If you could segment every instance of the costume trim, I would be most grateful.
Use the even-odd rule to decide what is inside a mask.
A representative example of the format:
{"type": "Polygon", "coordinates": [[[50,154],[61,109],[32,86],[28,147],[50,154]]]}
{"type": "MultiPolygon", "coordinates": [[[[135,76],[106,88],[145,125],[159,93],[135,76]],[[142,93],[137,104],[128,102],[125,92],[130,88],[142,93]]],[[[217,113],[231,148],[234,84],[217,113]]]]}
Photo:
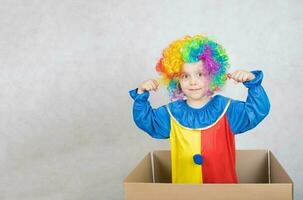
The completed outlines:
{"type": "Polygon", "coordinates": [[[217,124],[219,120],[223,117],[227,110],[231,102],[231,99],[229,99],[222,114],[220,116],[215,122],[206,127],[202,128],[189,128],[184,126],[178,122],[172,114],[169,107],[169,104],[166,105],[166,107],[168,111],[169,114],[174,121],[180,126],[185,129],[190,130],[204,130],[208,129],[212,127],[217,124]]]}

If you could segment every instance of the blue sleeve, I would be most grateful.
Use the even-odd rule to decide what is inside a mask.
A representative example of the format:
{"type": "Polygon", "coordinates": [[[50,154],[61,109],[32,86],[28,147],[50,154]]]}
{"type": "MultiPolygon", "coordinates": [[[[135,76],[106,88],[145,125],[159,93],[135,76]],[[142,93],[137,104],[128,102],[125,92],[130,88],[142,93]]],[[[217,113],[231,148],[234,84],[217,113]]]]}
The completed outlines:
{"type": "Polygon", "coordinates": [[[267,95],[264,89],[261,84],[263,77],[263,71],[251,71],[256,76],[253,80],[242,83],[248,88],[248,94],[246,102],[241,101],[237,100],[232,100],[230,105],[227,111],[227,116],[231,129],[234,134],[237,134],[245,132],[257,126],[268,114],[270,110],[270,103],[267,95]]]}
{"type": "Polygon", "coordinates": [[[134,101],[133,108],[133,119],[138,127],[147,133],[152,137],[158,139],[164,139],[169,138],[170,132],[170,117],[165,105],[162,106],[156,109],[152,108],[149,101],[148,100],[149,96],[149,92],[147,91],[146,91],[142,94],[138,94],[136,89],[129,91],[130,96],[131,96],[134,101]]]}

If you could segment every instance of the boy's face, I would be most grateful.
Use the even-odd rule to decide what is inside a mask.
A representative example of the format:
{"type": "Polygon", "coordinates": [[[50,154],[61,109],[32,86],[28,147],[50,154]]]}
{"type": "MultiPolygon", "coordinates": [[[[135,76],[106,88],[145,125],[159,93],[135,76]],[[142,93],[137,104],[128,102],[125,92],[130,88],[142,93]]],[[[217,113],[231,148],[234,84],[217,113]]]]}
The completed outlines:
{"type": "Polygon", "coordinates": [[[180,85],[183,92],[187,98],[187,99],[194,100],[201,100],[206,94],[208,87],[206,77],[204,76],[205,74],[203,70],[204,68],[202,60],[194,63],[184,63],[183,68],[182,66],[182,71],[180,79],[180,85]]]}

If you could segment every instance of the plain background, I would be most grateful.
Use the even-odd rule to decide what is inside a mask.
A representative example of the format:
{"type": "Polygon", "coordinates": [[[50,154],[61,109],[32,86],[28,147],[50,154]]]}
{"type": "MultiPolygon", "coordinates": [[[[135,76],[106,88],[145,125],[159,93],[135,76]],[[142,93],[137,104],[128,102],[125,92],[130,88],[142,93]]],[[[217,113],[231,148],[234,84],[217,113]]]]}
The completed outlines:
{"type": "MultiPolygon", "coordinates": [[[[158,77],[154,69],[163,49],[172,41],[185,35],[204,34],[224,45],[230,57],[231,71],[238,69],[249,70],[259,69],[264,72],[263,85],[267,92],[271,102],[271,111],[267,118],[253,130],[236,137],[238,149],[271,149],[294,181],[296,199],[303,199],[303,192],[298,189],[303,188],[302,133],[303,128],[302,93],[302,56],[303,32],[302,1],[269,0],[261,1],[211,1],[172,1],[156,0],[152,1],[58,0],[30,0],[26,1],[0,0],[0,115],[0,199],[15,200],[72,200],[123,199],[123,179],[148,151],[162,149],[169,149],[169,141],[153,139],[135,126],[132,119],[132,100],[127,92],[136,87],[145,79],[158,77]]],[[[247,90],[243,85],[228,82],[222,94],[237,99],[246,100],[247,90]]],[[[169,102],[166,93],[163,88],[157,93],[151,93],[150,102],[156,107],[169,102]]]]}

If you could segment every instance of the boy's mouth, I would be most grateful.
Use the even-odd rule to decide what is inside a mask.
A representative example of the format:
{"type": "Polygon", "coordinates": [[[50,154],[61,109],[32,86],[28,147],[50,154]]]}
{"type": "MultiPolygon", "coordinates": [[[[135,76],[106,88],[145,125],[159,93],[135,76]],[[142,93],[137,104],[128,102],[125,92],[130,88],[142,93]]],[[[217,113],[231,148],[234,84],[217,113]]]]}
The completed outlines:
{"type": "Polygon", "coordinates": [[[196,88],[198,89],[187,89],[190,91],[197,91],[202,89],[200,88],[196,88]]]}

